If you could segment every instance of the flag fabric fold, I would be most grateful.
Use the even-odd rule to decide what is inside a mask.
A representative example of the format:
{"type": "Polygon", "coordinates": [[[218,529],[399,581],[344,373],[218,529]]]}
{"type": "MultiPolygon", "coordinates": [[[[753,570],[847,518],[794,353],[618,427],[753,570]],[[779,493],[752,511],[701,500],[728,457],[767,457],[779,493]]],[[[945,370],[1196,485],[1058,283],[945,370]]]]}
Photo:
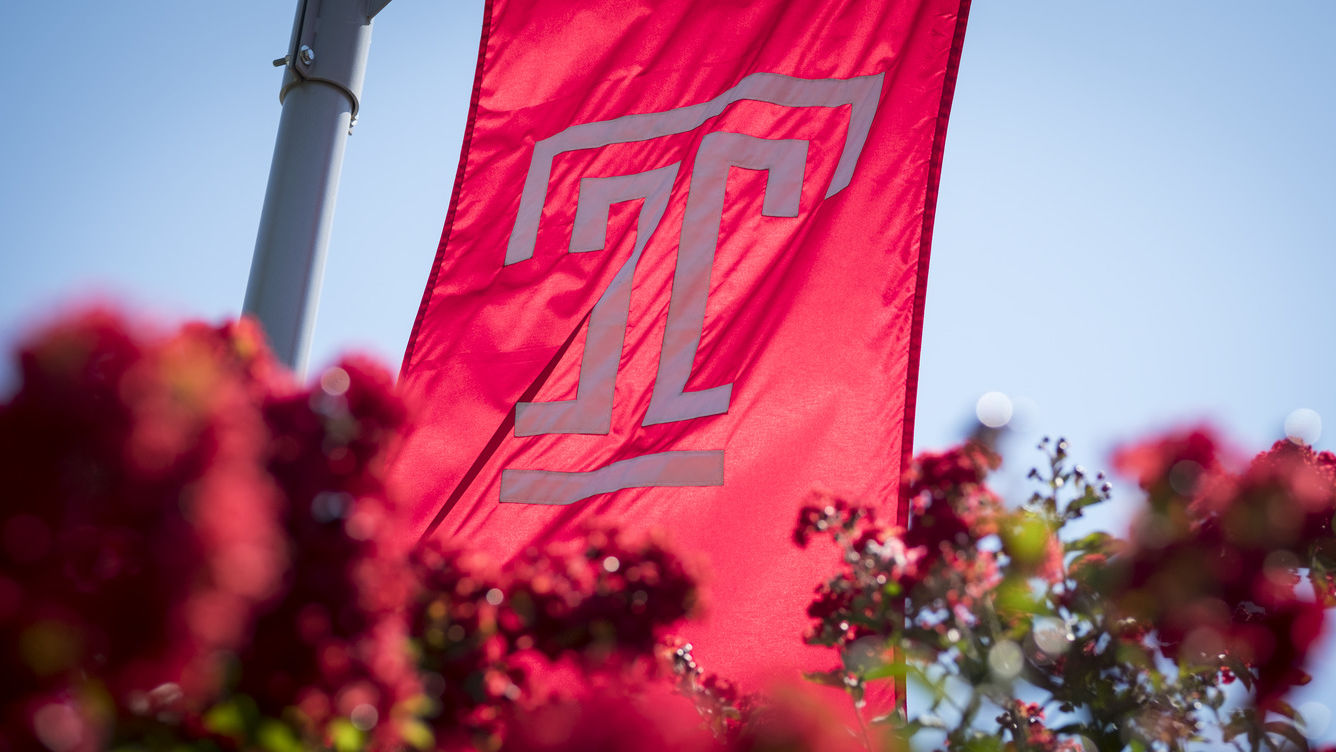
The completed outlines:
{"type": "Polygon", "coordinates": [[[896,499],[900,469],[910,449],[918,350],[937,178],[969,0],[580,0],[495,0],[488,3],[468,128],[445,228],[404,360],[400,385],[422,416],[396,467],[396,482],[413,502],[413,517],[400,533],[408,546],[426,535],[455,537],[505,558],[595,520],[666,531],[682,552],[700,559],[709,576],[709,616],[686,631],[702,664],[752,687],[777,672],[828,667],[829,656],[801,644],[812,589],[832,570],[831,551],[798,549],[789,537],[800,510],[819,487],[903,513],[896,499]]]}

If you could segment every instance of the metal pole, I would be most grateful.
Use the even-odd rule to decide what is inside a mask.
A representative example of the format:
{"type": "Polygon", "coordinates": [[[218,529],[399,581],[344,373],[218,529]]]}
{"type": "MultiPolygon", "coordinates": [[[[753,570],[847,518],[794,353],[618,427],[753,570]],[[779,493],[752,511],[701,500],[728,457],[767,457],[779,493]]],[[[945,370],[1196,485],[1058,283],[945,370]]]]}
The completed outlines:
{"type": "Polygon", "coordinates": [[[315,319],[346,142],[356,118],[368,54],[373,18],[390,0],[299,0],[288,55],[273,62],[285,70],[280,96],[282,110],[243,309],[260,321],[278,358],[299,373],[305,369],[315,319]]]}

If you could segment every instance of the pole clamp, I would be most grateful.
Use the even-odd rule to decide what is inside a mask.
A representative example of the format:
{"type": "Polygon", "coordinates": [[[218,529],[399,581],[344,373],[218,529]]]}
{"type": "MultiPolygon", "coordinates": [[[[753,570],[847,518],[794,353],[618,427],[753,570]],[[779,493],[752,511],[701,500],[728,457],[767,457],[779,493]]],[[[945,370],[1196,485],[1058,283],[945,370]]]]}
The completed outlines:
{"type": "Polygon", "coordinates": [[[287,55],[273,61],[274,66],[285,68],[279,98],[281,103],[292,89],[309,82],[333,86],[349,99],[351,114],[350,129],[357,121],[373,16],[389,1],[371,0],[300,0],[287,55]]]}

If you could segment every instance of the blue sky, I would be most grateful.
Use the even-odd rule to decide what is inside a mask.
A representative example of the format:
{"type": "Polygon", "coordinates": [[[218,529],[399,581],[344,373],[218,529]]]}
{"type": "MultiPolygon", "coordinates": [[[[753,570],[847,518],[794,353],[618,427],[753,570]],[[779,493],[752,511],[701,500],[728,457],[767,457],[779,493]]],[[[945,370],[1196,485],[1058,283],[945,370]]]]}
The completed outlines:
{"type": "MultiPolygon", "coordinates": [[[[1088,467],[1105,465],[1109,448],[1157,428],[1208,418],[1252,452],[1282,435],[1282,421],[1296,408],[1310,408],[1328,421],[1317,448],[1336,449],[1336,362],[1332,289],[1336,282],[1336,103],[1336,4],[1320,0],[1262,4],[1223,0],[984,2],[975,4],[965,47],[945,157],[926,309],[916,442],[922,449],[946,445],[969,427],[979,395],[998,390],[1016,399],[1013,464],[1024,470],[1029,445],[1040,433],[1066,434],[1088,467]]],[[[71,300],[96,292],[160,316],[216,319],[237,314],[243,297],[278,116],[279,73],[268,61],[285,53],[292,17],[292,2],[247,0],[225,3],[137,0],[133,3],[25,2],[7,11],[9,35],[0,52],[0,84],[9,110],[0,122],[0,345],[71,300]]],[[[453,180],[475,64],[481,2],[397,0],[377,20],[359,125],[349,143],[312,357],[316,365],[349,348],[370,351],[397,367],[434,254],[453,180]]],[[[1307,690],[1300,702],[1336,695],[1335,677],[1307,690]]]]}

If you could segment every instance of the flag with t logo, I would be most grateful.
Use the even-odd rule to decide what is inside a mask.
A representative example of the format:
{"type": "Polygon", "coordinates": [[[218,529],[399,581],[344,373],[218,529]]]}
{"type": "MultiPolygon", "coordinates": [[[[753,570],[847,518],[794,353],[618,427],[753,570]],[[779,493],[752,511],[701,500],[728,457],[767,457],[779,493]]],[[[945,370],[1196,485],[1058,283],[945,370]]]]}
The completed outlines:
{"type": "Polygon", "coordinates": [[[834,567],[830,550],[799,550],[790,539],[799,510],[819,487],[867,502],[894,506],[901,466],[910,449],[919,337],[937,178],[969,0],[493,0],[487,5],[472,108],[445,229],[403,364],[402,387],[422,412],[397,468],[399,482],[417,506],[405,539],[449,536],[503,556],[564,536],[591,519],[665,530],[679,549],[703,561],[709,573],[709,616],[687,630],[698,658],[714,671],[753,684],[776,670],[828,667],[829,655],[800,643],[812,590],[834,567]]]}

